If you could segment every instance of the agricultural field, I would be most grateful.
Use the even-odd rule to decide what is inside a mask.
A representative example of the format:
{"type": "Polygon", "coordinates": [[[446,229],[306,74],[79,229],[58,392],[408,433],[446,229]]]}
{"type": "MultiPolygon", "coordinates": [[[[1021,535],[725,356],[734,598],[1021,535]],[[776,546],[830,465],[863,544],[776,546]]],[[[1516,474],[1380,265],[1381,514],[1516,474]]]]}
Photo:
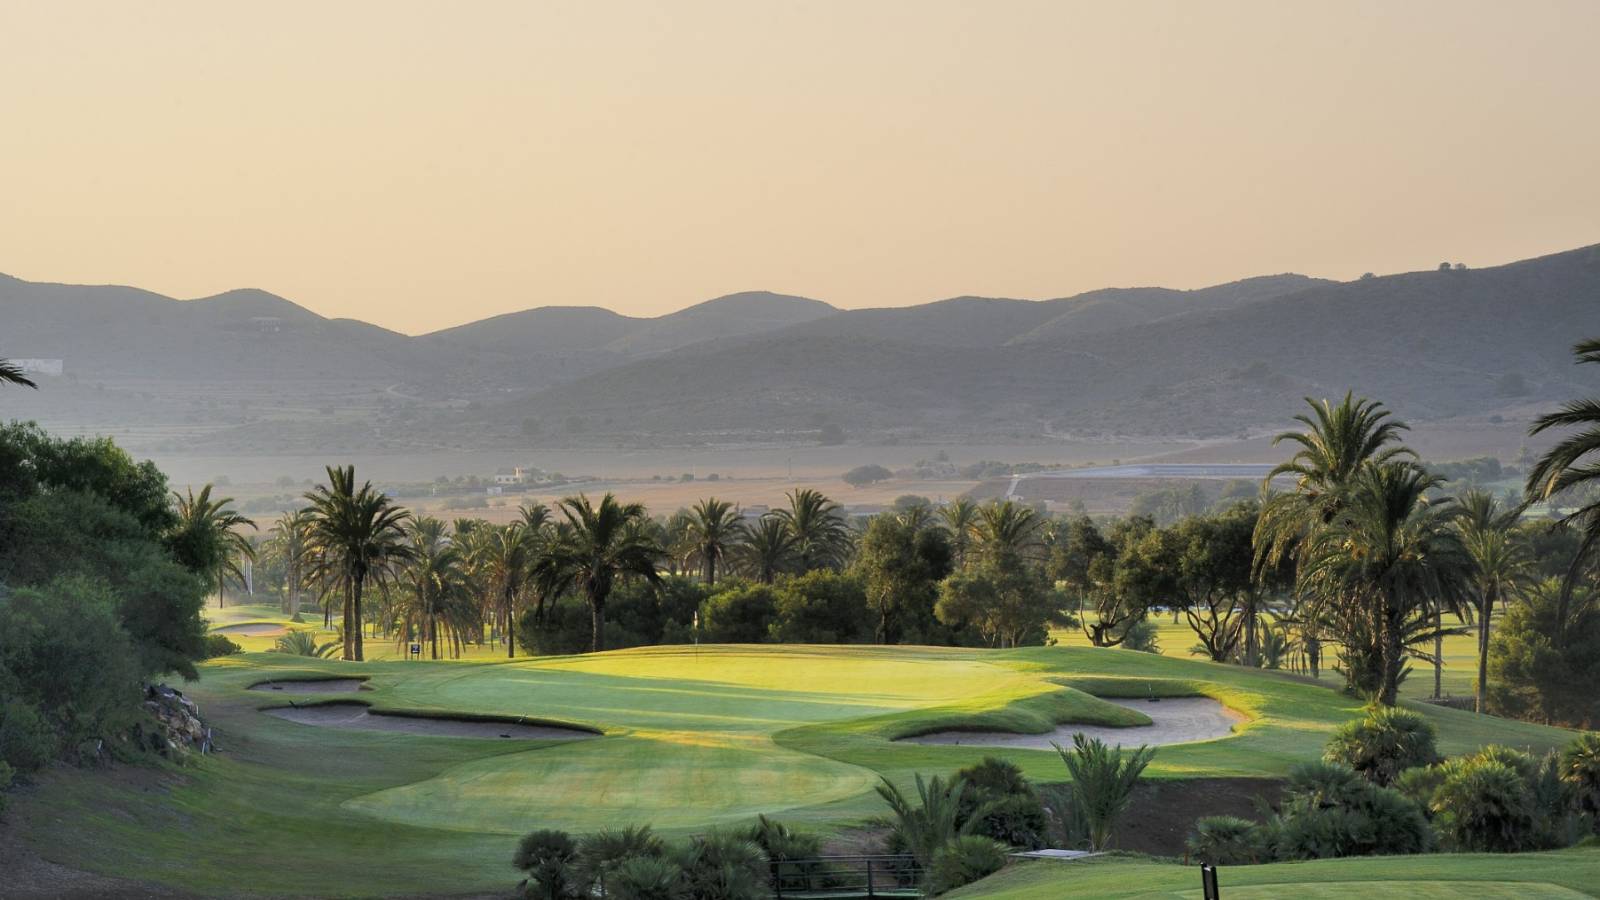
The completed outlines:
{"type": "MultiPolygon", "coordinates": [[[[418,662],[392,658],[356,664],[262,652],[269,637],[242,635],[250,652],[206,663],[201,681],[184,688],[216,730],[220,752],[184,767],[137,773],[124,769],[44,775],[38,788],[16,798],[21,838],[52,863],[200,892],[371,895],[503,890],[516,881],[508,861],[517,836],[539,826],[583,831],[643,821],[674,835],[748,822],[760,813],[833,835],[884,812],[872,789],[882,776],[907,785],[915,773],[947,773],[992,754],[1011,759],[1038,783],[1066,779],[1052,750],[921,744],[895,740],[928,732],[975,729],[1044,733],[1063,722],[1126,728],[1128,744],[1139,743],[1147,715],[1100,698],[1211,697],[1241,718],[1227,738],[1161,747],[1147,776],[1156,780],[1281,777],[1294,762],[1318,756],[1331,729],[1358,714],[1357,702],[1292,674],[1252,671],[1183,658],[1069,646],[993,651],[918,647],[733,646],[659,647],[563,657],[418,662]],[[425,724],[400,733],[303,724],[279,716],[319,717],[302,709],[268,715],[264,708],[367,704],[372,711],[573,728],[539,740],[430,735],[425,724]],[[314,692],[294,679],[359,678],[362,690],[346,693],[314,692]]],[[[1543,751],[1571,739],[1561,730],[1418,705],[1439,730],[1441,751],[1454,754],[1492,742],[1543,751]]],[[[1050,896],[1052,871],[1028,866],[1001,875],[994,885],[1019,897],[1050,896]]],[[[285,624],[260,607],[230,607],[215,615],[216,625],[285,624]]],[[[1178,887],[1195,883],[1193,870],[1151,864],[1148,868],[1178,887]]]]}

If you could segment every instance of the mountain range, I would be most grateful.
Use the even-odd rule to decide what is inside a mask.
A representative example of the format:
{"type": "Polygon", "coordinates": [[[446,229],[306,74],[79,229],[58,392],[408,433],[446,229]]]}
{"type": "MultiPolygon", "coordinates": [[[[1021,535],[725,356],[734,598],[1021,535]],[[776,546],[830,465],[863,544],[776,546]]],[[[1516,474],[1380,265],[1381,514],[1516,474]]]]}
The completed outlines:
{"type": "Polygon", "coordinates": [[[205,425],[191,440],[242,444],[292,434],[315,445],[344,444],[341,435],[477,443],[538,439],[565,442],[803,440],[830,422],[858,436],[1232,435],[1284,424],[1307,396],[1367,393],[1415,421],[1481,414],[1562,398],[1589,387],[1566,353],[1573,340],[1600,333],[1600,245],[1490,268],[1448,268],[1338,282],[1292,274],[1255,277],[1195,290],[1152,288],[1105,289],[1052,300],[959,297],[910,307],[842,310],[818,300],[766,292],[733,293],[657,318],[627,317],[602,308],[545,306],[413,337],[362,322],[322,317],[284,298],[253,289],[182,301],[130,287],[41,284],[0,275],[0,354],[18,358],[61,358],[67,372],[36,395],[6,394],[0,413],[92,426],[98,417],[205,425]]]}

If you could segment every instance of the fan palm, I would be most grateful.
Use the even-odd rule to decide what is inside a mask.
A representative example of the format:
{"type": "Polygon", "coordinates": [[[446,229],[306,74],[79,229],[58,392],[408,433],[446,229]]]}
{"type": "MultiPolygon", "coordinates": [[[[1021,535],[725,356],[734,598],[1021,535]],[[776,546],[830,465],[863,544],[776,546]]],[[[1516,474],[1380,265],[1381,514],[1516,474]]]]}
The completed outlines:
{"type": "Polygon", "coordinates": [[[743,574],[765,584],[772,584],[778,575],[788,570],[794,559],[795,540],[784,519],[776,514],[769,513],[760,517],[754,524],[745,524],[742,529],[742,540],[731,549],[731,559],[743,574]]]}
{"type": "Polygon", "coordinates": [[[8,383],[37,389],[37,385],[25,375],[21,367],[7,359],[0,359],[0,383],[8,383]]]}
{"type": "MultiPolygon", "coordinates": [[[[1539,417],[1530,430],[1530,435],[1536,435],[1552,428],[1574,428],[1578,431],[1565,437],[1540,458],[1528,475],[1527,490],[1530,499],[1547,501],[1561,493],[1600,485],[1600,396],[1570,401],[1559,411],[1539,417]]],[[[1557,642],[1563,641],[1573,588],[1585,568],[1600,556],[1600,491],[1595,491],[1590,500],[1564,518],[1563,523],[1578,529],[1582,539],[1564,580],[1557,618],[1557,642]]],[[[1591,339],[1576,344],[1573,350],[1579,364],[1600,364],[1600,339],[1591,339]]]]}
{"type": "Polygon", "coordinates": [[[939,509],[940,518],[949,534],[955,568],[961,568],[965,566],[968,551],[972,544],[973,534],[978,518],[978,507],[972,500],[962,497],[943,506],[939,509]]]}
{"type": "Polygon", "coordinates": [[[641,527],[648,523],[644,507],[637,503],[622,504],[609,492],[595,505],[583,494],[563,499],[558,507],[565,519],[566,528],[560,529],[550,543],[542,562],[551,581],[565,583],[582,595],[590,607],[592,620],[591,650],[597,652],[604,649],[605,612],[607,600],[617,578],[624,576],[641,577],[653,583],[661,582],[656,563],[665,555],[657,539],[641,527]]]}
{"type": "Polygon", "coordinates": [[[691,509],[687,527],[688,537],[694,548],[694,554],[701,563],[704,581],[709,586],[715,584],[718,563],[725,558],[729,549],[735,542],[740,532],[740,517],[737,507],[730,503],[713,498],[702,499],[691,509]]]}
{"type": "Polygon", "coordinates": [[[1466,595],[1472,566],[1453,521],[1458,512],[1448,499],[1430,503],[1427,494],[1443,483],[1411,462],[1391,459],[1360,468],[1346,488],[1337,518],[1309,535],[1301,552],[1296,589],[1313,597],[1332,614],[1352,667],[1357,659],[1376,664],[1375,689],[1377,702],[1393,706],[1407,654],[1421,655],[1414,646],[1434,638],[1440,630],[1434,620],[1435,604],[1463,611],[1458,599],[1466,595]]]}
{"type": "Polygon", "coordinates": [[[324,576],[343,592],[343,627],[346,637],[343,659],[362,661],[362,597],[368,585],[390,580],[395,566],[408,560],[413,553],[404,528],[412,516],[366,482],[356,488],[354,466],[327,467],[328,482],[306,494],[312,519],[311,545],[318,561],[312,574],[324,576]]]}
{"type": "Polygon", "coordinates": [[[1520,592],[1531,572],[1533,559],[1517,528],[1518,510],[1501,508],[1493,496],[1480,490],[1466,492],[1460,499],[1461,513],[1457,521],[1463,547],[1472,564],[1471,580],[1477,602],[1476,616],[1478,628],[1478,673],[1474,707],[1480,714],[1486,712],[1487,666],[1493,607],[1520,592]]]}
{"type": "Polygon", "coordinates": [[[183,495],[173,491],[179,520],[174,541],[181,560],[192,570],[213,580],[218,589],[219,608],[223,605],[225,580],[230,574],[243,581],[243,572],[239,564],[240,559],[255,560],[255,549],[238,529],[245,527],[256,528],[255,522],[231,509],[232,498],[212,498],[212,484],[205,484],[197,495],[190,487],[183,495]]]}
{"type": "Polygon", "coordinates": [[[788,493],[789,508],[774,511],[790,532],[799,569],[803,572],[822,567],[835,568],[843,562],[850,540],[848,526],[843,516],[841,506],[814,489],[796,489],[788,493]]]}

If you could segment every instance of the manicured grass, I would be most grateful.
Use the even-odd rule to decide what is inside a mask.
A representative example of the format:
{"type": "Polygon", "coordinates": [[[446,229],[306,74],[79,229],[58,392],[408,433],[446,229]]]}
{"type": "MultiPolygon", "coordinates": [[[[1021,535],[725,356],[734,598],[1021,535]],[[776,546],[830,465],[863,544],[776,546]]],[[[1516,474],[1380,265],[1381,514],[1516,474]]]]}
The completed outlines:
{"type": "MultiPolygon", "coordinates": [[[[758,812],[825,830],[855,823],[884,811],[872,788],[881,775],[904,783],[915,773],[947,773],[990,754],[1013,758],[1036,780],[1060,781],[1065,774],[1054,752],[895,743],[891,738],[965,725],[1038,733],[1061,721],[1132,725],[1143,716],[1091,696],[1211,695],[1252,717],[1232,738],[1160,749],[1151,777],[1272,776],[1317,755],[1332,728],[1359,713],[1357,702],[1297,676],[1119,650],[1061,647],[1008,651],[899,647],[708,646],[650,648],[568,657],[427,662],[382,660],[356,664],[263,652],[207,662],[202,681],[187,688],[217,731],[223,752],[150,783],[131,784],[132,771],[54,773],[16,806],[29,841],[56,862],[203,890],[359,894],[450,892],[505,887],[516,880],[507,863],[517,835],[540,826],[582,831],[647,821],[676,834],[750,820],[758,812]],[[359,698],[380,710],[505,716],[574,723],[604,732],[594,739],[541,743],[343,731],[288,722],[260,713],[261,707],[338,699],[338,695],[248,692],[250,683],[319,675],[368,677],[359,698]]],[[[1446,751],[1458,752],[1492,742],[1542,749],[1567,742],[1567,732],[1428,706],[1446,751]]]]}
{"type": "MultiPolygon", "coordinates": [[[[1500,900],[1590,897],[1600,886],[1600,848],[1578,848],[1557,852],[1509,855],[1445,855],[1348,859],[1221,868],[1219,872],[1219,889],[1224,900],[1266,900],[1285,897],[1314,899],[1356,897],[1371,900],[1434,898],[1441,900],[1500,900]]],[[[1059,898],[1198,898],[1202,896],[1199,867],[1115,856],[1074,862],[1039,861],[1014,865],[990,878],[949,895],[954,900],[983,897],[989,900],[1055,900],[1059,898]]]]}

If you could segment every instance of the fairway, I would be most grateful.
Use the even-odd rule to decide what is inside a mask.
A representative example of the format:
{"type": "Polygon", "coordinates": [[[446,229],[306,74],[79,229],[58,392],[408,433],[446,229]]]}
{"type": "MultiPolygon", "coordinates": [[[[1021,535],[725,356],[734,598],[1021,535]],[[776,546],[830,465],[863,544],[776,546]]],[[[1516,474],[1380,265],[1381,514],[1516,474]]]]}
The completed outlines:
{"type": "MultiPolygon", "coordinates": [[[[1119,650],[1059,646],[1005,651],[922,647],[732,646],[645,648],[566,657],[349,663],[272,653],[247,653],[205,663],[201,682],[185,687],[215,726],[222,752],[142,786],[125,783],[116,771],[55,780],[17,805],[32,825],[26,837],[46,857],[74,866],[217,892],[241,883],[275,885],[276,891],[365,894],[492,889],[514,881],[506,861],[517,836],[539,826],[582,832],[645,821],[676,835],[750,820],[762,813],[828,833],[883,813],[873,788],[884,775],[904,786],[915,773],[947,773],[992,754],[1013,760],[1040,783],[1066,779],[1053,750],[921,745],[896,739],[954,728],[1039,733],[1065,722],[1122,727],[1128,745],[1140,742],[1141,704],[1118,705],[1098,698],[1207,697],[1219,701],[1242,718],[1227,738],[1161,747],[1148,774],[1156,779],[1281,776],[1295,762],[1318,756],[1331,729],[1359,713],[1359,703],[1299,676],[1119,650]],[[262,711],[290,705],[366,703],[376,712],[527,720],[529,725],[567,725],[601,733],[582,740],[514,740],[352,730],[291,722],[262,711]],[[293,679],[362,677],[361,689],[337,691],[293,679]]],[[[1496,742],[1541,751],[1567,742],[1569,732],[1423,705],[1448,753],[1496,742]]],[[[238,614],[262,622],[260,608],[238,614]]]]}

